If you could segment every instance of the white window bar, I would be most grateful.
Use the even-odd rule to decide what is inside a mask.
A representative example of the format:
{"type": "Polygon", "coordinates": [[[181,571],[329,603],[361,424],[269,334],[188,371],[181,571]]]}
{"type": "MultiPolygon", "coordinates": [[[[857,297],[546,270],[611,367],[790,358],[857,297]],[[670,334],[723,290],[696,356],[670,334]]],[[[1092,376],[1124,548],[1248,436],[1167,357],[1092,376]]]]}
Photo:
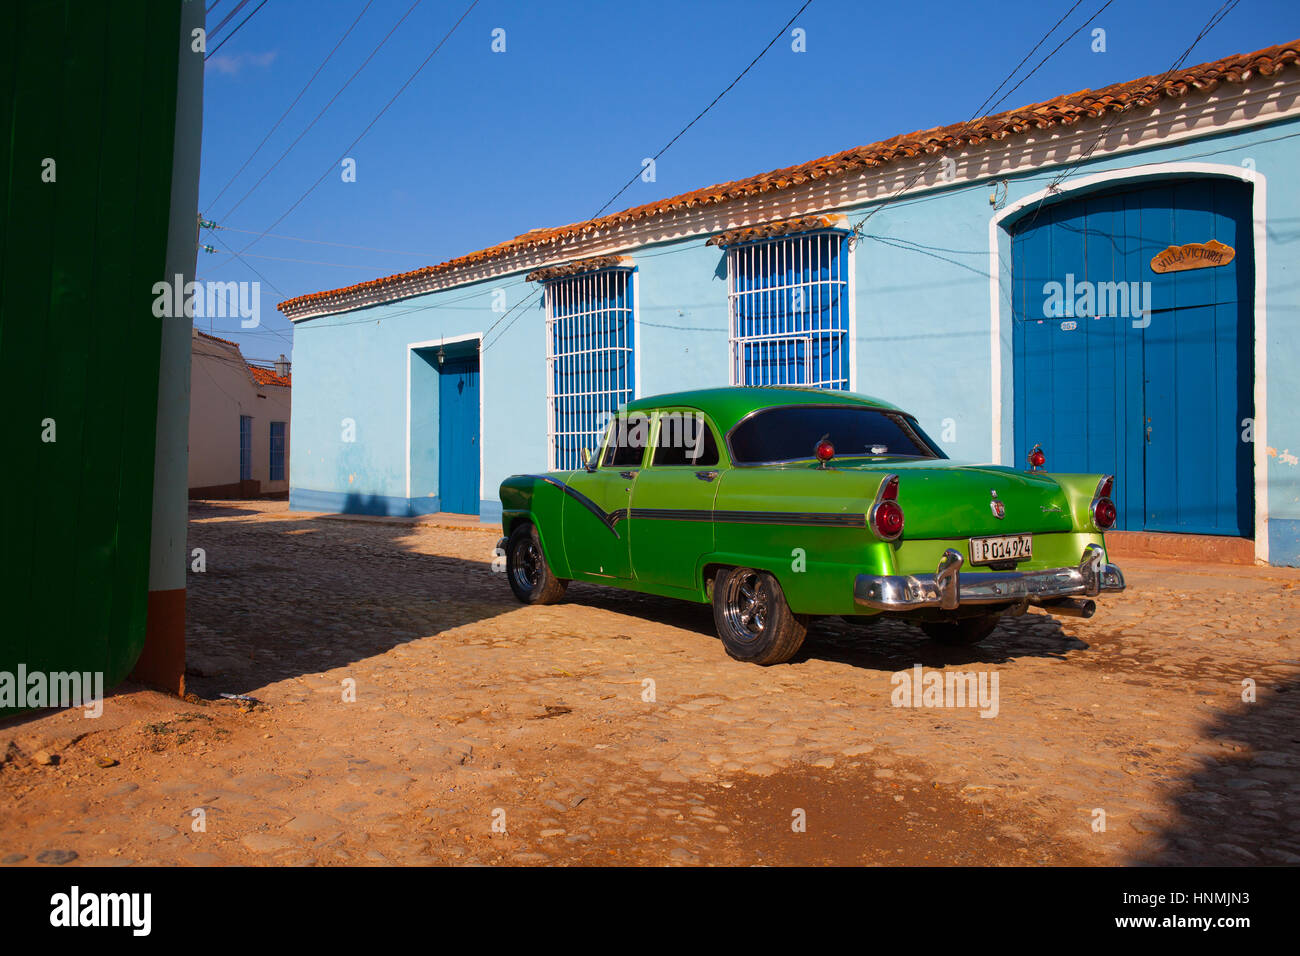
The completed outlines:
{"type": "Polygon", "coordinates": [[[728,248],[728,279],[730,383],[734,385],[803,385],[842,390],[849,388],[849,252],[846,234],[838,232],[802,233],[728,248]]]}
{"type": "Polygon", "coordinates": [[[634,396],[634,335],[631,269],[607,269],[545,282],[547,360],[548,470],[570,470],[582,467],[581,453],[584,448],[596,451],[602,436],[602,423],[634,396]]]}

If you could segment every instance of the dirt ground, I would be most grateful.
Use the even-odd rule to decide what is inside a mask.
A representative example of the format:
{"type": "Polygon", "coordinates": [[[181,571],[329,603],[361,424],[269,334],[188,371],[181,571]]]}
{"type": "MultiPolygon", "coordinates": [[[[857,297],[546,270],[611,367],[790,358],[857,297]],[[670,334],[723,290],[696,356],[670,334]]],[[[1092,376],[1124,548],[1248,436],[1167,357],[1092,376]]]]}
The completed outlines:
{"type": "Polygon", "coordinates": [[[768,669],[732,662],[715,639],[709,608],[579,584],[555,607],[522,607],[492,565],[493,529],[304,516],[275,501],[193,505],[189,547],[205,549],[206,571],[189,575],[189,698],[182,700],[127,684],[111,696],[98,720],[74,711],[36,713],[0,724],[0,864],[938,864],[1300,864],[1300,571],[1128,561],[1129,592],[1106,599],[1093,620],[1055,619],[1036,612],[1006,621],[983,646],[955,649],[934,645],[909,625],[818,621],[796,661],[768,669]],[[998,682],[997,709],[894,706],[895,673],[972,672],[998,682]]]}

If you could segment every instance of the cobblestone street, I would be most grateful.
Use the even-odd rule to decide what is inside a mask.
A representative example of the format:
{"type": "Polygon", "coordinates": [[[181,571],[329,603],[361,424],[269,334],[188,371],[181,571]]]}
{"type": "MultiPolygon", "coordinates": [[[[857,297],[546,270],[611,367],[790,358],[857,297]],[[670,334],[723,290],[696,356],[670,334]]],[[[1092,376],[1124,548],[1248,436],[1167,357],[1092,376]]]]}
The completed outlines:
{"type": "Polygon", "coordinates": [[[189,575],[189,698],[184,701],[132,685],[117,689],[96,721],[76,711],[38,714],[0,724],[0,862],[148,863],[1085,864],[1300,864],[1300,572],[1290,569],[1122,561],[1130,590],[1102,600],[1093,620],[1055,619],[1036,612],[1005,621],[982,646],[954,649],[933,644],[908,624],[818,621],[792,664],[765,668],[733,662],[722,651],[707,607],[575,584],[555,607],[521,607],[491,563],[498,529],[303,516],[277,501],[192,504],[189,547],[205,549],[206,571],[189,575]],[[973,671],[997,677],[998,709],[892,706],[893,676],[920,664],[926,672],[973,671]],[[1255,701],[1242,700],[1245,680],[1253,681],[1255,701]]]}

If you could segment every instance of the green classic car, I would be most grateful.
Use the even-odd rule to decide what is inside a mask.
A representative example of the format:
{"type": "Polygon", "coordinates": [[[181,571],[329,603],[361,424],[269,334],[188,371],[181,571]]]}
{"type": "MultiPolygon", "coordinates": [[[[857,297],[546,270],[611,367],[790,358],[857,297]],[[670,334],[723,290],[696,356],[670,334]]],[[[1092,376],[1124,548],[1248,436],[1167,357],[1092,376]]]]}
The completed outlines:
{"type": "Polygon", "coordinates": [[[909,413],[867,396],[809,388],[732,387],[671,394],[629,402],[610,423],[597,456],[584,453],[584,469],[509,477],[500,487],[507,579],[519,601],[543,604],[559,601],[571,579],[711,604],[718,633],[732,658],[764,665],[787,661],[800,649],[811,617],[837,615],[854,621],[883,615],[913,621],[933,640],[971,644],[992,633],[1001,614],[1022,614],[1030,604],[1056,614],[1088,618],[1096,608],[1091,596],[1124,589],[1123,574],[1107,558],[1103,534],[1115,521],[1111,476],[1045,473],[1045,453],[1035,446],[1027,472],[1004,466],[952,463],[909,413]]]}

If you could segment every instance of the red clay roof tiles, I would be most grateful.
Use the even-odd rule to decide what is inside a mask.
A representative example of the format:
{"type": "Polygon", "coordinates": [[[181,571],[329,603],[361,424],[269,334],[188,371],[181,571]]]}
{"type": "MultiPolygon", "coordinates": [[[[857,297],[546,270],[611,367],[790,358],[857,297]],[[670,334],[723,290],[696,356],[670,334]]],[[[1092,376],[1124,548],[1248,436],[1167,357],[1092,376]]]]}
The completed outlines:
{"type": "Polygon", "coordinates": [[[431,276],[578,235],[621,225],[675,210],[716,204],[862,169],[882,166],[894,161],[1002,139],[1034,129],[1042,130],[1116,112],[1151,106],[1164,97],[1179,98],[1193,90],[1211,92],[1224,82],[1240,84],[1257,75],[1270,76],[1300,60],[1300,39],[1244,54],[1239,54],[1162,75],[1153,75],[1109,86],[1097,91],[1083,90],[1046,101],[975,120],[902,135],[796,165],[731,182],[714,185],[591,220],[548,229],[534,229],[505,242],[434,265],[341,288],[294,297],[276,306],[282,312],[305,304],[319,302],[365,290],[378,290],[423,276],[431,276]]]}

